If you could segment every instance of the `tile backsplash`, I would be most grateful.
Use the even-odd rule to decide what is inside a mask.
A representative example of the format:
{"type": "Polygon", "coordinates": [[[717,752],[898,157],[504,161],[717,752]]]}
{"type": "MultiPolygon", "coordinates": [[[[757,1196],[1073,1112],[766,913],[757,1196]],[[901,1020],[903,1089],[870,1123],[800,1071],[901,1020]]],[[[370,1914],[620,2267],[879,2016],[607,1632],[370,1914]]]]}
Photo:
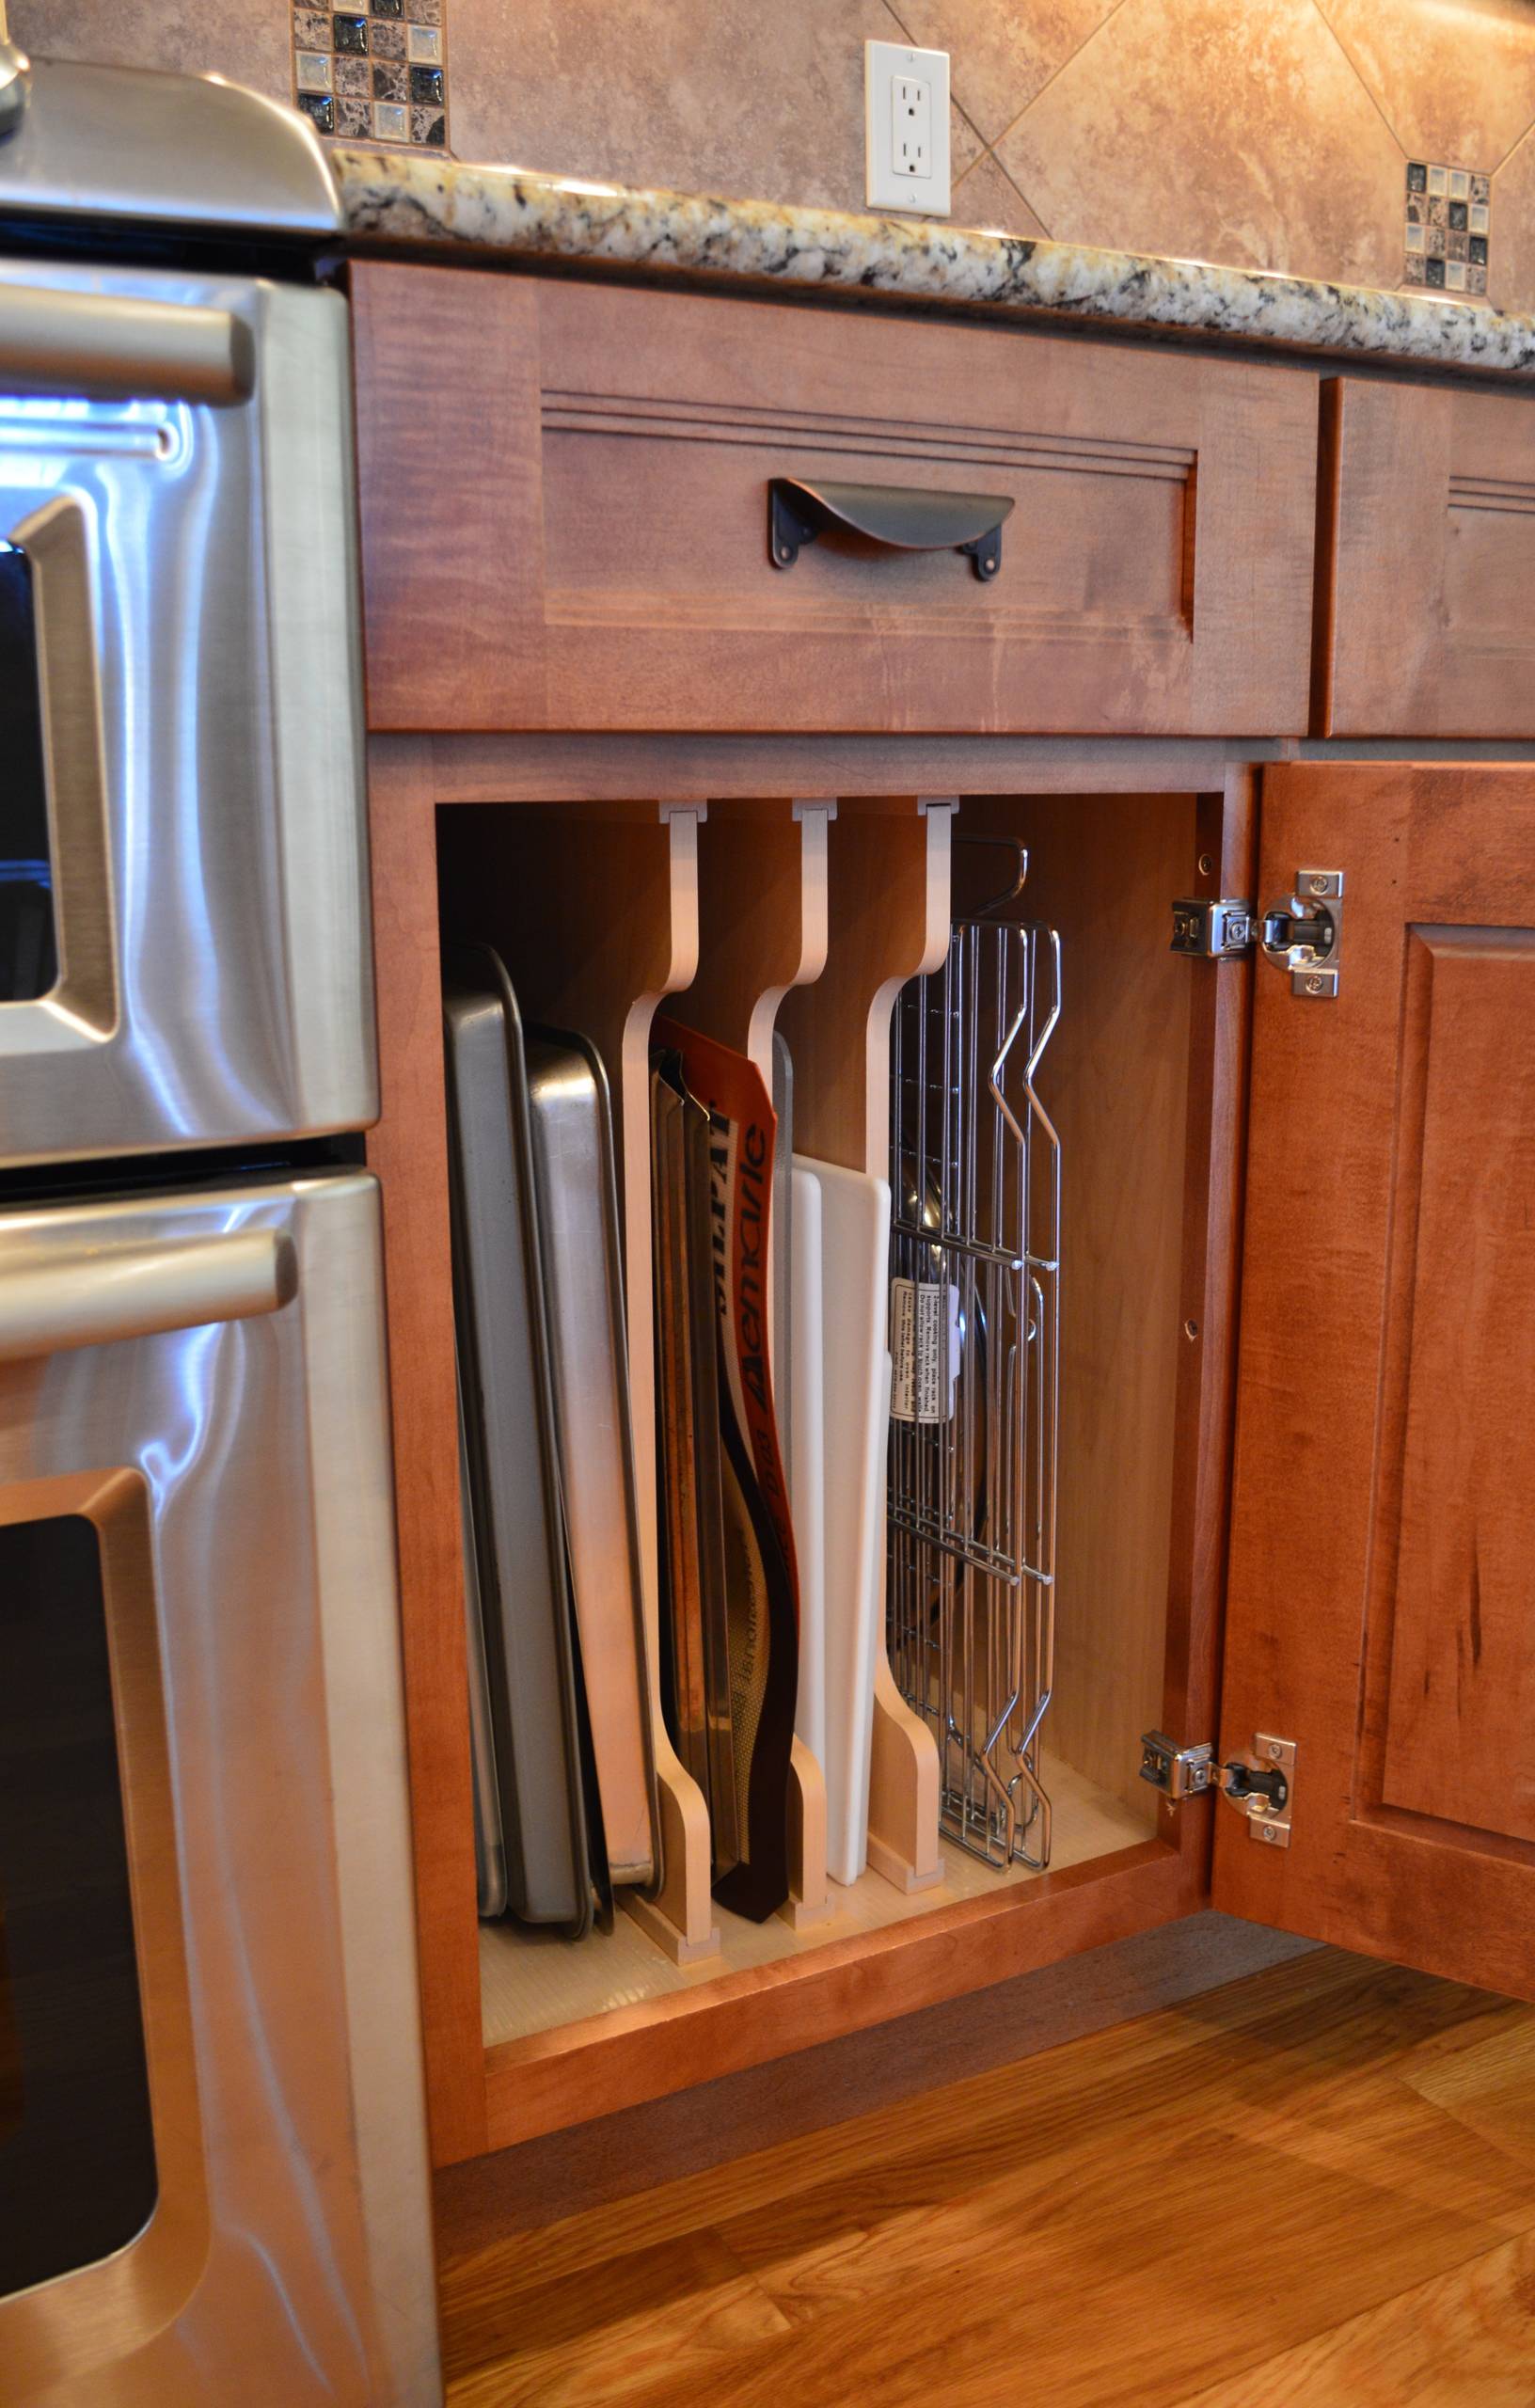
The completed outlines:
{"type": "Polygon", "coordinates": [[[951,52],[955,222],[1386,287],[1406,284],[1535,312],[1535,0],[364,0],[340,10],[273,0],[10,0],[12,31],[37,53],[221,72],[301,105],[329,137],[400,143],[589,176],[862,208],[863,40],[903,39],[951,52]]]}
{"type": "Polygon", "coordinates": [[[369,0],[365,8],[336,9],[295,7],[293,13],[293,98],[321,134],[347,141],[414,145],[435,150],[448,147],[445,0],[369,0]]]}
{"type": "Polygon", "coordinates": [[[1444,164],[1408,161],[1406,172],[1405,284],[1479,296],[1487,294],[1490,258],[1491,179],[1487,174],[1444,164]]]}

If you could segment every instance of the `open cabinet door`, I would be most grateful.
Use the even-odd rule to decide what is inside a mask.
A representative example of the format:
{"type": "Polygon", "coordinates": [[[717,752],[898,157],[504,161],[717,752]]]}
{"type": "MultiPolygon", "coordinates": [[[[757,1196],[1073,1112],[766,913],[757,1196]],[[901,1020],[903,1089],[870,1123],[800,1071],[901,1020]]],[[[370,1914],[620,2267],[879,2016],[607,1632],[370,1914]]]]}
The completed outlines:
{"type": "Polygon", "coordinates": [[[1263,773],[1259,903],[1291,898],[1298,870],[1345,873],[1337,996],[1320,1000],[1261,962],[1257,976],[1233,1521],[1220,1755],[1249,1755],[1258,1733],[1295,1743],[1288,1838],[1220,1807],[1213,1902],[1228,1911],[1519,1996],[1535,1997],[1535,769],[1292,765],[1263,773]]]}

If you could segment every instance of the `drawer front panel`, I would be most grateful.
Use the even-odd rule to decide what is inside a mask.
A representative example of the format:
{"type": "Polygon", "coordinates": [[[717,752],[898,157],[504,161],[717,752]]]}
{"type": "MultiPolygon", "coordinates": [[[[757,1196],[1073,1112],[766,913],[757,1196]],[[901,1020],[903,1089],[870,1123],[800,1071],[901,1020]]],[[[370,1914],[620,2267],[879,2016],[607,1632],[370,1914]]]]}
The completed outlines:
{"type": "Polygon", "coordinates": [[[1337,380],[1324,388],[1324,545],[1316,730],[1329,736],[1535,737],[1535,404],[1524,397],[1337,380]]]}
{"type": "Polygon", "coordinates": [[[364,267],[356,281],[371,716],[374,726],[1205,734],[1299,732],[1306,723],[1317,384],[1310,372],[936,323],[889,320],[708,295],[609,289],[420,268],[364,267]],[[898,550],[833,526],[779,568],[768,550],[768,493],[776,478],[1005,499],[1000,566],[988,579],[958,550],[898,550]],[[441,394],[403,402],[406,360],[419,370],[423,303],[429,303],[435,353],[453,356],[441,394]],[[433,542],[403,499],[431,495],[433,542]]]}

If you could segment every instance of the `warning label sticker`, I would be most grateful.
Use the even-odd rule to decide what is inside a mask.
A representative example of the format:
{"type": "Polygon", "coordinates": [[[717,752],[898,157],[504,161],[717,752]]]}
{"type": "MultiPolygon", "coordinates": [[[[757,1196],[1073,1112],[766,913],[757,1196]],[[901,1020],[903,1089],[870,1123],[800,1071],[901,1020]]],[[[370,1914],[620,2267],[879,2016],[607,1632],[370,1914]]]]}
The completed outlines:
{"type": "Polygon", "coordinates": [[[953,1418],[961,1350],[958,1288],[951,1284],[926,1283],[899,1277],[891,1281],[890,1346],[893,1368],[891,1416],[899,1420],[927,1424],[943,1423],[953,1418]]]}

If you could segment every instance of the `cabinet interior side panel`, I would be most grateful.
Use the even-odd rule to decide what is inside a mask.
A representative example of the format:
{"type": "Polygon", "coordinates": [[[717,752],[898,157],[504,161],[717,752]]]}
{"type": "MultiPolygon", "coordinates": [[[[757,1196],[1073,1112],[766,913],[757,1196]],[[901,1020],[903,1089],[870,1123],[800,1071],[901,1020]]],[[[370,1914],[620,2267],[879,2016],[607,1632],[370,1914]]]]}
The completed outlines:
{"type": "MultiPolygon", "coordinates": [[[[1178,1353],[1189,1343],[1180,1318],[1191,976],[1219,974],[1169,953],[1170,901],[1193,886],[1196,859],[1195,798],[1182,795],[966,799],[956,832],[1018,836],[1029,847],[1029,878],[1017,910],[1057,927],[1063,943],[1063,1012],[1039,1072],[1039,1089],[1059,1128],[1064,1153],[1055,1685],[1044,1735],[1050,1751],[1155,1828],[1156,1797],[1138,1777],[1138,1734],[1157,1723],[1163,1707],[1178,1353]]],[[[967,872],[961,845],[956,855],[957,907],[996,883],[996,858],[981,853],[967,872]]]]}

